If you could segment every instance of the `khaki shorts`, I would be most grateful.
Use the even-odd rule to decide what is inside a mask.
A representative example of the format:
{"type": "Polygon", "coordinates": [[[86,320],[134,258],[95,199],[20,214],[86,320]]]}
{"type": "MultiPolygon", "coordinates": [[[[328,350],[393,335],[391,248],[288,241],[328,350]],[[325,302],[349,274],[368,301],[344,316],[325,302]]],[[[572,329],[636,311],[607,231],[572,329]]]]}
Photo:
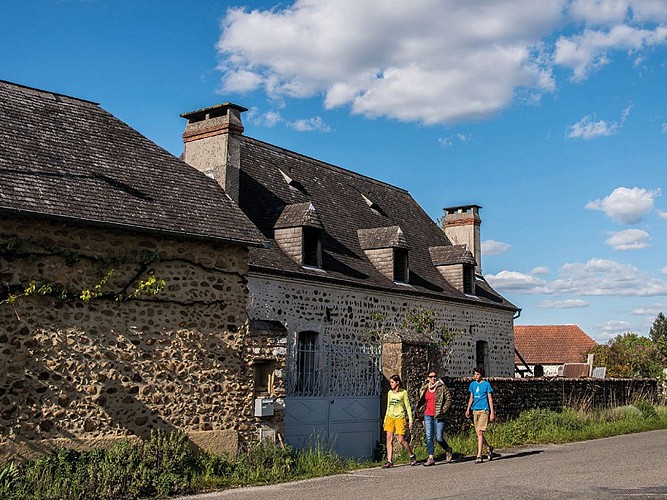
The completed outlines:
{"type": "Polygon", "coordinates": [[[485,431],[487,428],[489,420],[489,413],[485,410],[473,410],[473,418],[475,429],[478,431],[485,431]]]}
{"type": "Polygon", "coordinates": [[[406,418],[395,418],[387,416],[384,422],[384,431],[399,435],[405,435],[406,429],[406,418]]]}

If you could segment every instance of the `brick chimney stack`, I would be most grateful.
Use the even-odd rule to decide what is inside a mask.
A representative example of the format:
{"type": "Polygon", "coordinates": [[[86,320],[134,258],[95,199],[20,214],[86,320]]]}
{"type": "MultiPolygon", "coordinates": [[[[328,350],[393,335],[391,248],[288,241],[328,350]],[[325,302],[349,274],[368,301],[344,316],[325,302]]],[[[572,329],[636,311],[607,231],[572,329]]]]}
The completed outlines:
{"type": "Polygon", "coordinates": [[[463,206],[447,207],[443,209],[445,213],[444,231],[449,240],[455,245],[465,244],[473,255],[476,261],[475,272],[481,275],[481,243],[480,230],[481,220],[479,216],[479,210],[483,207],[476,205],[465,205],[463,206]]]}
{"type": "Polygon", "coordinates": [[[182,159],[187,163],[215,179],[235,202],[239,202],[240,143],[238,136],[242,135],[244,129],[240,115],[248,109],[232,103],[224,103],[215,106],[181,114],[187,121],[186,127],[183,134],[184,148],[182,159]]]}

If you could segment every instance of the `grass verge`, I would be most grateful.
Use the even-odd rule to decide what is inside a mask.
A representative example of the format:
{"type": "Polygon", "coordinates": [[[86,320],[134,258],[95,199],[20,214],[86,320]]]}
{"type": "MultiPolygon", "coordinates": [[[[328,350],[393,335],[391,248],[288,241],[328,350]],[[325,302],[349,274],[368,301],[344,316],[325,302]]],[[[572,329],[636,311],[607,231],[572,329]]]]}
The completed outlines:
{"type": "MultiPolygon", "coordinates": [[[[236,486],[268,484],[329,475],[378,464],[342,459],[329,450],[318,448],[299,452],[264,441],[257,444],[248,452],[234,456],[220,455],[193,450],[184,434],[179,432],[168,434],[157,432],[148,441],[124,440],[108,449],[93,449],[82,453],[66,448],[27,463],[0,465],[0,498],[8,500],[119,499],[157,498],[236,486]]],[[[515,420],[491,426],[487,436],[492,445],[498,449],[527,444],[572,442],[650,430],[667,428],[667,406],[656,407],[643,401],[634,405],[590,412],[582,412],[569,409],[558,412],[543,410],[529,410],[515,420]]],[[[476,437],[473,429],[447,439],[457,455],[474,455],[476,451],[476,437]]],[[[426,458],[425,445],[419,444],[414,448],[419,458],[426,458]]]]}

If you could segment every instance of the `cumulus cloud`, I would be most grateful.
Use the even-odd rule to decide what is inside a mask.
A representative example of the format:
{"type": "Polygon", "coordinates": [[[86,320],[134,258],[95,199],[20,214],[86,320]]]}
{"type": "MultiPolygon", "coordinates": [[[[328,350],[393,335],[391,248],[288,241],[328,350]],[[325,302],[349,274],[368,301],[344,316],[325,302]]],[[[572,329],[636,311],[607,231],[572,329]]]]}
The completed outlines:
{"type": "Polygon", "coordinates": [[[534,276],[514,271],[504,270],[496,274],[486,275],[487,280],[497,291],[523,294],[571,295],[590,296],[654,296],[667,294],[667,282],[641,271],[634,266],[620,263],[610,259],[591,259],[584,263],[568,263],[559,268],[557,278],[551,281],[542,280],[534,276]]]}
{"type": "Polygon", "coordinates": [[[667,274],[667,266],[662,268],[661,267],[660,272],[663,274],[667,274]]]}
{"type": "Polygon", "coordinates": [[[566,300],[554,301],[546,300],[537,305],[540,308],[554,308],[558,309],[567,308],[574,308],[589,307],[589,302],[579,299],[568,299],[566,300]]]}
{"type": "Polygon", "coordinates": [[[462,2],[458,0],[418,0],[408,3],[395,0],[364,2],[353,0],[298,0],[267,9],[230,8],[221,23],[221,35],[217,45],[222,92],[249,92],[261,90],[274,99],[322,97],[326,108],[348,107],[356,114],[432,124],[452,123],[494,115],[513,102],[535,103],[545,93],[556,90],[554,70],[558,66],[571,70],[573,79],[582,80],[621,51],[640,59],[642,52],[667,42],[667,29],[662,24],[667,18],[667,7],[664,2],[620,0],[558,0],[544,3],[530,0],[462,2]]]}
{"type": "Polygon", "coordinates": [[[489,274],[485,276],[488,283],[494,288],[499,291],[506,292],[512,292],[521,294],[542,293],[549,293],[545,281],[533,276],[514,271],[503,270],[496,274],[489,274]]]}
{"type": "Polygon", "coordinates": [[[660,195],[660,189],[652,191],[637,187],[633,188],[620,187],[615,189],[612,193],[603,199],[589,201],[584,208],[603,211],[610,218],[618,222],[626,224],[633,224],[641,221],[643,217],[653,209],[655,198],[660,195]]]}
{"type": "Polygon", "coordinates": [[[593,115],[587,115],[571,126],[567,138],[578,138],[589,139],[601,136],[609,136],[617,129],[618,125],[615,122],[609,123],[603,120],[597,121],[593,121],[593,115]]]}
{"type": "Polygon", "coordinates": [[[283,121],[282,117],[279,113],[272,111],[266,112],[264,113],[260,112],[258,108],[252,107],[246,114],[245,119],[254,125],[259,126],[271,128],[277,124],[283,121]]]}
{"type": "Polygon", "coordinates": [[[581,138],[587,140],[595,137],[612,135],[628,118],[634,105],[630,104],[621,111],[621,117],[619,122],[614,121],[608,122],[603,120],[595,121],[593,115],[588,115],[584,117],[569,128],[568,138],[581,138]]]}
{"type": "Polygon", "coordinates": [[[612,320],[602,324],[598,326],[602,332],[602,333],[595,336],[596,341],[607,341],[612,339],[621,334],[631,332],[631,324],[624,320],[612,320]]]}
{"type": "Polygon", "coordinates": [[[618,232],[611,232],[609,237],[605,242],[605,244],[609,245],[615,250],[623,251],[647,248],[649,245],[648,241],[650,237],[649,233],[638,229],[630,229],[618,232]]]}
{"type": "Polygon", "coordinates": [[[667,304],[658,303],[636,308],[631,311],[631,314],[641,316],[646,316],[655,317],[660,313],[665,311],[667,304]]]}
{"type": "Polygon", "coordinates": [[[321,132],[330,132],[330,127],[318,116],[306,119],[300,119],[293,122],[287,123],[287,126],[291,128],[300,132],[318,131],[321,132]]]}
{"type": "Polygon", "coordinates": [[[657,210],[656,212],[659,218],[663,219],[667,219],[667,211],[657,210]]]}
{"type": "Polygon", "coordinates": [[[532,275],[545,275],[550,273],[550,269],[548,267],[544,266],[538,266],[533,269],[530,273],[532,275]]]}
{"type": "Polygon", "coordinates": [[[506,243],[493,240],[486,240],[482,242],[481,250],[484,255],[500,255],[506,252],[506,251],[512,246],[506,243]]]}

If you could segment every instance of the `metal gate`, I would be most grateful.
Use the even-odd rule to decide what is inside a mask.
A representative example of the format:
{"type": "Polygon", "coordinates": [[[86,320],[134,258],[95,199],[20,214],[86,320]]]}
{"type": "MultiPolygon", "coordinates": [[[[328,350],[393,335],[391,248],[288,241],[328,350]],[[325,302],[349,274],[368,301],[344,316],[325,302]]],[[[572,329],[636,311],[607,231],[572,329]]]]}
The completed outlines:
{"type": "Polygon", "coordinates": [[[287,396],[285,400],[285,437],[287,442],[297,449],[318,446],[324,446],[345,457],[368,458],[373,456],[380,430],[381,346],[362,343],[345,344],[321,340],[316,332],[300,332],[294,344],[290,346],[286,380],[287,396]]]}

